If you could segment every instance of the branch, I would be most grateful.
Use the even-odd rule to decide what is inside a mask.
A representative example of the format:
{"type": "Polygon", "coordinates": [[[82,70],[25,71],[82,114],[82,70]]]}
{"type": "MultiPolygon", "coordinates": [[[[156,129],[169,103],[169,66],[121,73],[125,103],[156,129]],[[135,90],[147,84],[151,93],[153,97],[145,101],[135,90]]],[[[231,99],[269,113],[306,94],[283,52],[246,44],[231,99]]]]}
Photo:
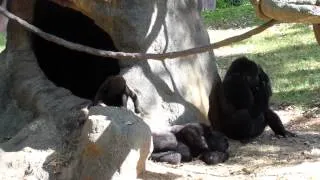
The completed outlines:
{"type": "Polygon", "coordinates": [[[179,57],[186,56],[198,53],[202,53],[208,51],[228,45],[232,43],[240,41],[250,37],[263,31],[277,23],[277,20],[271,20],[264,24],[243,34],[226,39],[213,44],[210,44],[205,46],[197,47],[185,50],[179,51],[171,52],[160,54],[148,53],[150,54],[142,53],[136,53],[116,52],[99,49],[94,48],[77,43],[72,42],[65,40],[61,38],[45,32],[38,28],[30,24],[26,21],[9,12],[1,6],[0,8],[0,13],[12,20],[17,22],[28,30],[45,39],[70,49],[98,56],[113,58],[124,60],[135,60],[148,59],[163,60],[167,58],[175,58],[179,57]]]}
{"type": "Polygon", "coordinates": [[[234,36],[220,41],[213,44],[211,44],[208,46],[213,48],[211,49],[216,49],[233,43],[236,42],[238,42],[251,37],[252,36],[262,32],[272,26],[280,22],[278,21],[273,19],[259,26],[244,33],[237,36],[234,36]]]}

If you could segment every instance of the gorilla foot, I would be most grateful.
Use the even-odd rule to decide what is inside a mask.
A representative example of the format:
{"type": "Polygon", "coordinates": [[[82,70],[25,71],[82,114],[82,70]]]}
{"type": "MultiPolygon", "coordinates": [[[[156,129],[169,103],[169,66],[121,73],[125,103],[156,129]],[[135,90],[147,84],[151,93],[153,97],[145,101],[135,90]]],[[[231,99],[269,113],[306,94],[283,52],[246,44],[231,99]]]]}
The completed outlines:
{"type": "Polygon", "coordinates": [[[229,154],[226,152],[210,151],[206,152],[205,152],[201,154],[200,159],[206,163],[206,164],[211,165],[212,165],[224,162],[229,158],[229,154]]]}
{"type": "Polygon", "coordinates": [[[180,142],[179,141],[176,149],[176,150],[180,155],[181,153],[181,162],[188,162],[192,161],[192,157],[189,147],[184,144],[180,142]]]}
{"type": "Polygon", "coordinates": [[[151,156],[151,160],[159,162],[166,162],[170,164],[179,164],[181,161],[181,154],[173,151],[167,151],[169,152],[165,152],[153,153],[151,156]]]}
{"type": "Polygon", "coordinates": [[[281,137],[287,138],[288,137],[297,137],[297,134],[289,131],[285,130],[283,134],[276,134],[276,137],[280,138],[281,137]]]}

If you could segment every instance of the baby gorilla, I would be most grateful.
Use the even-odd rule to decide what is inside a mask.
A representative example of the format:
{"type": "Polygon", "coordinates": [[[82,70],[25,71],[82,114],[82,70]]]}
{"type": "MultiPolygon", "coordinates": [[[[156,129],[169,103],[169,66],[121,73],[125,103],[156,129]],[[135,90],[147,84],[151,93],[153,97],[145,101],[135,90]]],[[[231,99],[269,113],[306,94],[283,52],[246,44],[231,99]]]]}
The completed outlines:
{"type": "Polygon", "coordinates": [[[97,105],[101,103],[104,103],[105,105],[112,106],[124,107],[127,108],[127,105],[128,97],[131,97],[134,104],[135,111],[136,113],[140,113],[141,111],[139,106],[139,102],[137,96],[127,85],[125,80],[122,76],[118,75],[114,76],[110,76],[106,78],[106,79],[99,88],[94,99],[93,104],[93,105],[97,105]]]}
{"type": "Polygon", "coordinates": [[[170,131],[166,132],[158,133],[153,133],[153,138],[154,150],[151,156],[151,160],[162,162],[167,162],[173,164],[177,164],[181,162],[190,162],[193,158],[198,157],[207,164],[211,165],[223,162],[227,160],[229,156],[227,150],[229,146],[227,138],[223,134],[211,130],[210,127],[203,124],[197,123],[190,123],[185,125],[176,125],[172,127],[170,131]]]}

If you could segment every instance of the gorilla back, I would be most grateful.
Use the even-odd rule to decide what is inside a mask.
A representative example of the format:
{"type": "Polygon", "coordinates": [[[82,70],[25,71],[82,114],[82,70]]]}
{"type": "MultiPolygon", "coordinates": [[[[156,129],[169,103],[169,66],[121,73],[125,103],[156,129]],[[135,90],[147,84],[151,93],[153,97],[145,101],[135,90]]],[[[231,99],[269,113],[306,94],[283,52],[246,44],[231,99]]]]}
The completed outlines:
{"type": "Polygon", "coordinates": [[[262,133],[267,125],[269,125],[276,135],[287,136],[294,136],[294,134],[286,130],[277,114],[270,109],[269,104],[269,100],[272,94],[270,81],[268,76],[259,65],[245,57],[241,57],[233,61],[226,74],[223,80],[220,88],[217,88],[218,93],[217,97],[218,101],[218,118],[213,119],[209,116],[212,125],[218,130],[224,133],[227,137],[238,140],[245,141],[258,136],[262,133]],[[215,126],[216,123],[219,126],[215,126]]]}

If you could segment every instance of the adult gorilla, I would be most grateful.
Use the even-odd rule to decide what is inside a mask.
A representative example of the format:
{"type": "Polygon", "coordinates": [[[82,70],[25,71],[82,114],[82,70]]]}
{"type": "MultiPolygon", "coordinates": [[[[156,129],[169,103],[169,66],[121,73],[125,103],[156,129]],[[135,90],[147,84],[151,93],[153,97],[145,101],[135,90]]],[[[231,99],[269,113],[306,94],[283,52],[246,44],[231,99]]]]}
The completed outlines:
{"type": "Polygon", "coordinates": [[[278,115],[269,108],[269,100],[272,94],[270,81],[268,76],[259,65],[245,57],[240,57],[233,62],[227,72],[223,80],[221,87],[216,87],[218,92],[216,97],[218,102],[217,111],[218,115],[214,118],[211,111],[209,113],[209,117],[213,127],[222,132],[229,138],[246,142],[260,135],[268,124],[277,136],[278,135],[285,137],[290,136],[295,136],[295,134],[290,132],[285,129],[278,115]]]}

